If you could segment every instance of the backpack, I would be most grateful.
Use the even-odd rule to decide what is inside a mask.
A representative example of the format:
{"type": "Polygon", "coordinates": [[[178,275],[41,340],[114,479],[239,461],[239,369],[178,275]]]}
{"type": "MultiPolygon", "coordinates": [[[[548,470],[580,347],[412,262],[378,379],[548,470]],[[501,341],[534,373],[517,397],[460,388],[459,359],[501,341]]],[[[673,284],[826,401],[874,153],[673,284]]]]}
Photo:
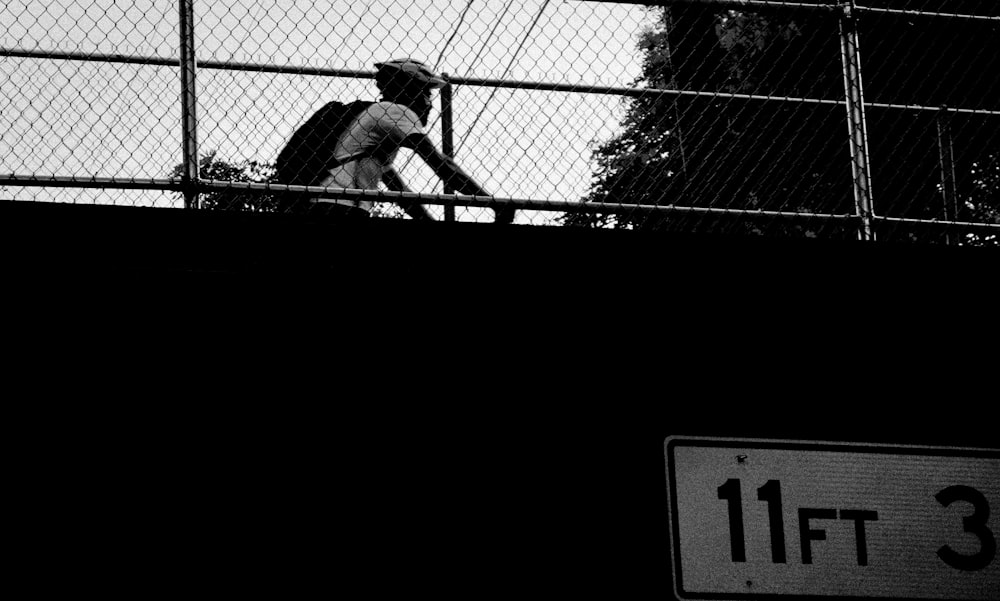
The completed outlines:
{"type": "Polygon", "coordinates": [[[347,104],[337,101],[331,101],[318,110],[302,125],[293,134],[278,155],[275,165],[274,182],[287,185],[319,185],[326,175],[328,170],[338,165],[338,161],[334,158],[335,147],[340,135],[356,116],[373,103],[369,101],[356,100],[347,104]]]}

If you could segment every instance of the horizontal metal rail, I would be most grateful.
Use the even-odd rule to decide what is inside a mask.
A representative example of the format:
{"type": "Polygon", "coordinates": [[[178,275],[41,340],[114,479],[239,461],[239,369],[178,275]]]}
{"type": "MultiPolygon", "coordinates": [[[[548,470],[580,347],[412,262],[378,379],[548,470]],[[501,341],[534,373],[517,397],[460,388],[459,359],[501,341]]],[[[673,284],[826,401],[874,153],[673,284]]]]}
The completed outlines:
{"type": "MultiPolygon", "coordinates": [[[[720,92],[594,85],[585,83],[566,84],[519,80],[507,80],[454,76],[447,76],[448,81],[453,84],[486,87],[636,97],[651,95],[668,95],[680,97],[752,101],[775,101],[804,104],[844,106],[845,100],[747,94],[720,92]]],[[[173,67],[180,67],[179,59],[156,57],[141,57],[113,54],[59,52],[0,48],[0,56],[57,60],[101,62],[173,67]]],[[[366,71],[300,66],[247,63],[227,61],[198,61],[199,69],[225,70],[300,75],[313,75],[350,78],[374,78],[374,72],[366,71]]],[[[943,107],[892,103],[865,103],[868,107],[889,109],[919,111],[940,111],[943,107]]],[[[995,116],[1000,116],[1000,110],[948,107],[949,112],[995,116]]]]}
{"type": "Polygon", "coordinates": [[[952,229],[966,229],[993,230],[1000,234],[1000,223],[972,222],[941,220],[927,220],[911,218],[905,218],[882,216],[872,216],[873,221],[893,224],[923,226],[947,228],[952,229]]]}
{"type": "MultiPolygon", "coordinates": [[[[852,223],[861,219],[856,215],[848,214],[732,209],[675,205],[650,205],[615,203],[556,201],[522,198],[452,194],[398,192],[382,190],[369,190],[314,186],[298,186],[253,182],[235,182],[215,180],[200,180],[193,185],[200,192],[209,192],[222,190],[255,193],[303,193],[325,197],[316,202],[331,202],[335,198],[389,202],[417,201],[423,204],[488,208],[505,205],[523,209],[564,212],[617,214],[638,212],[659,213],[683,213],[752,218],[803,220],[825,220],[852,223]]],[[[185,183],[179,178],[130,178],[51,176],[24,176],[9,174],[0,176],[0,185],[38,187],[102,188],[158,190],[179,192],[185,189],[185,183]]],[[[1000,224],[977,222],[967,222],[872,216],[873,221],[942,228],[991,230],[1000,232],[1000,224]]]]}
{"type": "MultiPolygon", "coordinates": [[[[495,196],[479,196],[455,194],[421,193],[314,186],[288,185],[258,182],[237,182],[202,179],[191,185],[200,192],[227,191],[258,193],[292,193],[326,197],[317,202],[333,202],[325,199],[346,199],[397,202],[401,200],[416,201],[425,204],[490,208],[499,205],[512,205],[518,208],[565,212],[604,213],[649,212],[681,212],[765,217],[770,218],[854,220],[857,216],[844,214],[822,214],[785,211],[768,211],[661,205],[558,201],[495,196]]],[[[0,185],[36,187],[100,188],[180,191],[189,188],[181,178],[133,178],[50,176],[26,176],[10,174],[0,176],[0,185]]]]}
{"type": "Polygon", "coordinates": [[[865,102],[865,107],[870,108],[900,110],[936,112],[946,111],[949,113],[954,113],[969,114],[991,116],[1000,116],[1000,110],[959,108],[945,107],[940,106],[936,107],[929,106],[891,103],[865,102]]]}
{"type": "Polygon", "coordinates": [[[795,2],[780,0],[648,0],[644,1],[640,0],[623,1],[619,0],[586,0],[591,2],[647,5],[651,6],[696,5],[712,8],[758,12],[779,11],[803,11],[829,13],[837,12],[842,8],[835,3],[813,3],[795,2]]]}
{"type": "Polygon", "coordinates": [[[452,76],[448,78],[451,83],[458,85],[520,89],[528,89],[538,91],[549,91],[637,97],[651,95],[666,95],[720,99],[729,99],[763,101],[782,101],[795,103],[843,106],[844,100],[745,94],[735,93],[654,88],[643,88],[612,86],[601,86],[582,83],[576,84],[564,84],[518,80],[499,80],[493,79],[452,76]]]}
{"type": "MultiPolygon", "coordinates": [[[[141,56],[117,54],[31,50],[16,48],[0,48],[0,56],[26,58],[131,64],[150,66],[180,67],[180,58],[141,56]]],[[[374,73],[369,71],[298,66],[235,62],[229,61],[198,61],[198,67],[219,70],[230,70],[300,75],[316,75],[353,78],[374,78],[374,73]]]]}
{"type": "Polygon", "coordinates": [[[0,174],[0,185],[28,187],[87,188],[106,189],[129,189],[148,190],[181,191],[188,187],[181,178],[134,178],[62,176],[54,175],[34,175],[0,174]]]}
{"type": "MultiPolygon", "coordinates": [[[[777,100],[792,102],[837,105],[844,105],[843,100],[819,99],[697,91],[596,85],[584,83],[566,84],[533,81],[507,80],[454,76],[448,76],[447,80],[452,84],[474,86],[607,95],[636,96],[661,94],[683,96],[754,100],[777,100]]],[[[123,55],[0,48],[0,56],[41,59],[135,64],[153,66],[180,67],[179,59],[159,57],[142,57],[123,55]]],[[[297,75],[313,75],[350,78],[374,78],[375,72],[302,66],[247,63],[228,61],[198,61],[198,69],[224,70],[297,75]]]]}
{"type": "Polygon", "coordinates": [[[904,17],[924,17],[952,19],[981,21],[988,22],[1000,22],[1000,16],[974,15],[923,11],[899,9],[879,8],[857,6],[854,10],[861,13],[878,14],[883,14],[904,17]]]}
{"type": "MultiPolygon", "coordinates": [[[[845,5],[834,2],[824,2],[808,3],[779,0],[637,0],[622,2],[618,0],[587,0],[591,2],[609,2],[661,6],[680,5],[694,5],[735,11],[758,12],[810,12],[832,14],[843,13],[845,5]]],[[[946,13],[929,11],[856,6],[850,11],[861,13],[883,14],[910,17],[915,16],[987,21],[1000,21],[1000,17],[983,15],[946,13]]]]}
{"type": "Polygon", "coordinates": [[[163,57],[156,57],[116,54],[73,52],[65,52],[42,50],[29,50],[18,48],[0,48],[0,56],[19,58],[31,58],[40,59],[102,62],[124,64],[135,64],[152,66],[180,67],[180,60],[163,57]]]}

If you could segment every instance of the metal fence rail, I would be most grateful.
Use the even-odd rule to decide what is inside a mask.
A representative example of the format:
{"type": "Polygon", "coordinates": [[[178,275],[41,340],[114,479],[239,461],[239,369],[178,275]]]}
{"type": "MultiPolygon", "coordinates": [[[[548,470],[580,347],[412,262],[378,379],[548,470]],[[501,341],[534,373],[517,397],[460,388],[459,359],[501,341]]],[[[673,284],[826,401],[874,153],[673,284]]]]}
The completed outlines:
{"type": "MultiPolygon", "coordinates": [[[[882,2],[775,2],[767,0],[667,0],[647,9],[633,3],[531,1],[377,2],[362,9],[345,2],[328,2],[319,13],[293,2],[283,13],[249,0],[204,4],[193,0],[136,2],[125,10],[103,0],[68,1],[49,4],[26,1],[3,8],[0,18],[8,33],[0,44],[1,124],[5,129],[0,150],[0,197],[80,202],[67,188],[99,191],[93,201],[177,206],[219,208],[221,195],[230,200],[306,191],[328,198],[373,198],[387,207],[407,198],[437,208],[440,219],[490,220],[490,207],[515,206],[523,223],[750,232],[760,234],[902,239],[956,243],[996,243],[1000,227],[1000,184],[991,179],[1000,157],[1000,90],[980,73],[1000,65],[1000,15],[944,12],[956,2],[913,2],[901,7],[878,6],[882,2]],[[401,169],[417,193],[283,186],[268,181],[268,164],[293,128],[331,95],[372,97],[370,62],[409,54],[437,63],[449,82],[429,131],[436,142],[485,182],[493,197],[459,195],[439,186],[418,160],[403,159],[401,169]],[[920,83],[916,67],[940,68],[958,59],[970,73],[935,89],[920,83]],[[919,29],[928,25],[955,29],[988,46],[967,46],[919,29]],[[313,41],[348,22],[355,28],[338,38],[355,46],[313,41]],[[920,56],[923,41],[947,55],[920,56]],[[100,130],[93,140],[77,130],[81,124],[100,130]],[[140,193],[115,199],[112,191],[140,193]],[[885,34],[868,48],[872,32],[885,34]],[[143,42],[161,40],[141,53],[143,42]],[[157,158],[141,156],[151,146],[157,158]]],[[[241,200],[228,206],[252,210],[259,205],[241,200]]]]}

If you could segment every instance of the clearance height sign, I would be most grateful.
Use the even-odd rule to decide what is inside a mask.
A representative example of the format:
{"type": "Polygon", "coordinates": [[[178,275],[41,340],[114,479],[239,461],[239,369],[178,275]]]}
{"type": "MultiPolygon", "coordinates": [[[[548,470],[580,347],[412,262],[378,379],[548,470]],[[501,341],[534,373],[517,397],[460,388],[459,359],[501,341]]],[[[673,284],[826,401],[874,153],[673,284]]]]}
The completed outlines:
{"type": "Polygon", "coordinates": [[[1000,560],[997,549],[1000,521],[1000,450],[689,437],[668,437],[665,443],[671,548],[675,595],[682,600],[757,600],[781,598],[929,599],[963,601],[995,601],[1000,599],[1000,560]]]}

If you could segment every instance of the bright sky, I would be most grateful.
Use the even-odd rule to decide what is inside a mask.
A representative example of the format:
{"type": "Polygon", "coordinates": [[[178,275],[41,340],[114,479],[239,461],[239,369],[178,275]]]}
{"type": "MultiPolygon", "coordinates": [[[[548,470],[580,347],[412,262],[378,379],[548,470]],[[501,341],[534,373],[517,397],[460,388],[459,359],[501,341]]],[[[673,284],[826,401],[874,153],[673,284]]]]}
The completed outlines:
{"type": "MultiPolygon", "coordinates": [[[[378,0],[363,2],[301,0],[195,0],[196,55],[200,61],[228,61],[371,70],[373,62],[406,55],[421,59],[454,76],[626,87],[640,74],[635,36],[650,19],[645,6],[568,0],[378,0]]],[[[0,173],[163,178],[181,160],[179,77],[177,68],[0,57],[0,173]]],[[[625,108],[619,96],[457,86],[455,93],[455,132],[458,162],[497,196],[577,201],[588,191],[592,173],[591,152],[595,144],[613,135],[625,108]]],[[[272,161],[290,132],[329,99],[377,98],[373,80],[235,72],[200,68],[197,81],[200,148],[232,162],[244,160],[272,161]]],[[[0,10],[0,48],[166,57],[178,57],[178,12],[176,0],[8,0],[0,10]]],[[[7,187],[0,196],[6,198],[176,206],[176,197],[155,192],[70,190],[7,187]]],[[[419,192],[441,191],[422,162],[405,157],[404,175],[419,192]]],[[[490,218],[487,211],[458,208],[460,219],[490,218]]],[[[550,215],[523,211],[518,221],[540,223],[550,215]]],[[[440,123],[434,122],[431,135],[440,143],[440,123]]]]}

